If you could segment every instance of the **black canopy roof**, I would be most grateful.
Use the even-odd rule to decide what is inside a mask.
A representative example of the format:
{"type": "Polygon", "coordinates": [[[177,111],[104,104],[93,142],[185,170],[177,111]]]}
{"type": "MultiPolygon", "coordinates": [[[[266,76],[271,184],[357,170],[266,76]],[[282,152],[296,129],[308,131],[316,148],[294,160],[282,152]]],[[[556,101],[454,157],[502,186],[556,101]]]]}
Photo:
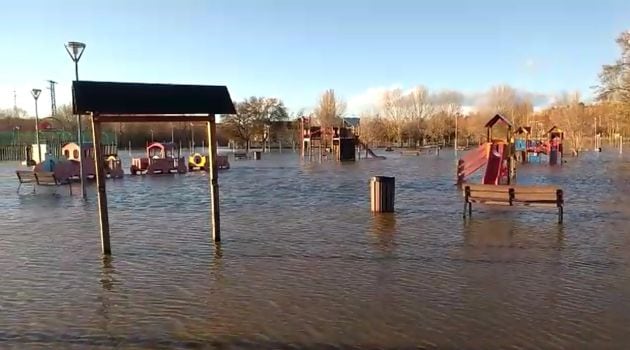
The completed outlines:
{"type": "MultiPolygon", "coordinates": [[[[208,114],[236,114],[235,109],[226,86],[184,85],[117,82],[83,81],[74,81],[72,86],[73,90],[73,113],[78,114],[85,114],[92,112],[102,115],[164,115],[165,121],[179,120],[173,115],[208,114]]],[[[186,120],[183,115],[180,120],[186,120]]]]}

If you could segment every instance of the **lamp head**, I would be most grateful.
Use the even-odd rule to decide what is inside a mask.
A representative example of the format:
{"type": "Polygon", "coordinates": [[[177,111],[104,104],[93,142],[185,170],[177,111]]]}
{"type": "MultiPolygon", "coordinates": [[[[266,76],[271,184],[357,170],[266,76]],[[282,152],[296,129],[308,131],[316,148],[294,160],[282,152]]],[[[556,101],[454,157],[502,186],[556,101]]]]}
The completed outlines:
{"type": "Polygon", "coordinates": [[[66,42],[65,47],[72,60],[76,62],[80,59],[83,52],[86,46],[84,43],[80,42],[71,41],[67,43],[66,42]]]}
{"type": "Polygon", "coordinates": [[[37,100],[39,97],[41,93],[41,90],[39,89],[32,89],[31,93],[35,100],[37,100]]]}

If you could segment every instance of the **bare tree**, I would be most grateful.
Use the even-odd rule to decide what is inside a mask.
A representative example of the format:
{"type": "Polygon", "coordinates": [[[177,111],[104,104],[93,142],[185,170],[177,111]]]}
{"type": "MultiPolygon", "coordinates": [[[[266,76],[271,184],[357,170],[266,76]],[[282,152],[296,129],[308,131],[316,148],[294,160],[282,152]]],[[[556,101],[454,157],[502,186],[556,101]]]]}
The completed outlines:
{"type": "Polygon", "coordinates": [[[413,136],[417,140],[424,139],[427,132],[427,119],[431,118],[435,112],[435,108],[428,89],[423,86],[417,86],[408,93],[404,100],[404,108],[406,109],[408,128],[411,131],[409,136],[413,136]]]}
{"type": "Polygon", "coordinates": [[[378,114],[363,114],[361,117],[361,129],[360,138],[363,143],[368,147],[383,141],[387,140],[387,130],[385,122],[378,114]]]}
{"type": "Polygon", "coordinates": [[[345,102],[338,98],[335,94],[334,90],[330,89],[324,92],[321,96],[318,104],[314,111],[314,113],[321,127],[340,126],[346,111],[346,106],[345,102]]]}
{"type": "Polygon", "coordinates": [[[555,108],[551,110],[551,120],[555,121],[556,125],[565,131],[565,136],[570,142],[573,149],[578,150],[582,148],[584,135],[588,129],[594,127],[594,119],[590,118],[586,112],[585,106],[580,100],[580,94],[577,92],[569,93],[565,92],[558,96],[555,108]]]}
{"type": "Polygon", "coordinates": [[[616,41],[620,48],[621,52],[621,57],[615,61],[615,63],[603,66],[602,71],[599,76],[600,80],[600,84],[596,86],[597,98],[601,101],[614,101],[630,103],[630,30],[620,34],[616,41]]]}
{"type": "Polygon", "coordinates": [[[385,92],[382,97],[381,105],[381,109],[387,121],[386,125],[389,138],[398,142],[402,148],[403,143],[403,135],[409,120],[409,115],[408,110],[405,105],[405,97],[401,89],[394,89],[385,92]]]}
{"type": "Polygon", "coordinates": [[[531,97],[525,94],[521,94],[515,89],[508,85],[500,85],[491,88],[480,102],[479,111],[483,114],[489,115],[496,114],[501,114],[507,118],[517,126],[529,124],[529,118],[533,113],[533,106],[531,102],[531,97]]]}

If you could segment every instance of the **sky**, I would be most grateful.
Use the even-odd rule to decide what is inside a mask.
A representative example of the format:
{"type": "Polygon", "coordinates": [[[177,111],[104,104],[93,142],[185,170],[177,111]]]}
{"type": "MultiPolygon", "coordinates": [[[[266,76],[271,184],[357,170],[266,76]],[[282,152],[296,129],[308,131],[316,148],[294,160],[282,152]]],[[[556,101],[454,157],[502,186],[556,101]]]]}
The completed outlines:
{"type": "Polygon", "coordinates": [[[186,0],[56,0],[0,0],[0,108],[13,108],[14,89],[19,107],[33,114],[34,102],[29,92],[33,88],[43,89],[39,104],[40,115],[50,114],[50,96],[47,80],[56,80],[57,106],[71,102],[70,85],[74,75],[74,67],[62,44],[68,41],[81,41],[88,45],[79,63],[80,79],[88,80],[227,85],[233,100],[255,95],[281,98],[292,112],[312,108],[323,91],[331,88],[348,103],[348,113],[358,113],[375,101],[381,90],[396,87],[408,89],[418,85],[427,86],[430,90],[453,89],[475,96],[497,84],[509,84],[519,89],[539,94],[538,105],[548,104],[549,97],[562,91],[579,90],[588,100],[602,65],[614,61],[619,52],[614,40],[623,31],[630,29],[630,0],[571,1],[551,0],[470,0],[186,0]]]}

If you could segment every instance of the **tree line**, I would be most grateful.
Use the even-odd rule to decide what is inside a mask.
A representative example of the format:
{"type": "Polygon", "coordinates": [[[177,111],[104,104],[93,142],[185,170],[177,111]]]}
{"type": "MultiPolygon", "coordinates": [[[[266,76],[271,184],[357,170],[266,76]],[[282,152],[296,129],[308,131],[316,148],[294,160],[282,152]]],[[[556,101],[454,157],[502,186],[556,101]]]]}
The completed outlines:
{"type": "MultiPolygon", "coordinates": [[[[620,34],[616,41],[622,54],[615,62],[603,66],[599,77],[600,83],[595,88],[595,100],[591,103],[585,103],[578,92],[563,92],[554,97],[553,103],[541,110],[534,110],[534,96],[506,85],[492,87],[477,99],[473,111],[464,111],[465,96],[460,92],[451,90],[431,91],[425,86],[419,85],[407,91],[400,89],[392,89],[383,92],[373,105],[360,113],[360,136],[363,142],[372,145],[419,146],[429,144],[453,145],[456,138],[459,145],[481,142],[485,139],[484,123],[495,114],[501,114],[511,120],[515,126],[531,126],[535,137],[545,137],[547,132],[553,125],[563,129],[570,147],[578,150],[586,147],[596,134],[613,142],[620,137],[627,136],[630,131],[630,31],[620,34]]],[[[235,102],[236,115],[222,115],[217,130],[220,145],[227,145],[229,140],[248,150],[254,144],[259,147],[271,143],[296,144],[299,140],[299,117],[307,115],[303,109],[291,114],[280,98],[254,96],[235,102]]],[[[199,146],[206,135],[205,125],[201,123],[127,123],[123,124],[108,124],[104,129],[114,135],[118,144],[141,147],[152,141],[175,141],[187,146],[193,142],[199,146]]],[[[331,89],[323,92],[309,116],[314,123],[325,127],[342,125],[344,117],[348,116],[345,102],[331,89]]],[[[3,110],[0,114],[0,130],[34,129],[34,120],[25,118],[25,111],[3,110]]],[[[51,118],[55,127],[76,135],[76,121],[68,104],[57,108],[57,115],[51,118]]],[[[89,133],[89,124],[86,119],[85,127],[89,133]]]]}

